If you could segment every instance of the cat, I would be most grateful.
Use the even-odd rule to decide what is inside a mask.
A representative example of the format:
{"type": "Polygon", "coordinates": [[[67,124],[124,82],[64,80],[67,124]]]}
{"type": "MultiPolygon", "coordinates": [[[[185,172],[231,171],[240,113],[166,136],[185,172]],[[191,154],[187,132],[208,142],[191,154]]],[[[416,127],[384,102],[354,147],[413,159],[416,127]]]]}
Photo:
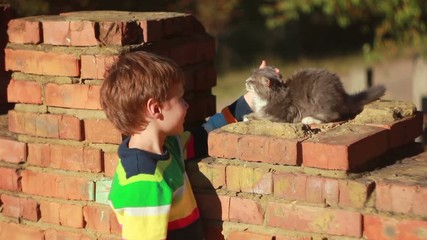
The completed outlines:
{"type": "Polygon", "coordinates": [[[288,78],[283,80],[281,75],[274,67],[266,67],[254,70],[245,83],[247,91],[253,91],[255,95],[253,101],[253,113],[249,114],[244,117],[245,120],[259,120],[264,119],[276,122],[312,124],[319,124],[347,120],[354,117],[362,111],[365,105],[378,99],[384,95],[386,88],[382,85],[374,86],[355,94],[347,94],[338,76],[325,69],[308,68],[297,71],[288,78]]]}

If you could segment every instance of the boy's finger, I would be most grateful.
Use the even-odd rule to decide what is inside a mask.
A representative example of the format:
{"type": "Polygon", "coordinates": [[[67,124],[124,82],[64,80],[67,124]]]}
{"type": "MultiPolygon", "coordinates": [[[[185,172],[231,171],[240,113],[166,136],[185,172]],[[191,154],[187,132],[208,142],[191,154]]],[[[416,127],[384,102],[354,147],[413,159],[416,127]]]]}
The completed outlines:
{"type": "Polygon", "coordinates": [[[267,65],[266,61],[264,60],[262,60],[262,62],[260,66],[259,65],[260,70],[261,68],[265,68],[267,65]]]}

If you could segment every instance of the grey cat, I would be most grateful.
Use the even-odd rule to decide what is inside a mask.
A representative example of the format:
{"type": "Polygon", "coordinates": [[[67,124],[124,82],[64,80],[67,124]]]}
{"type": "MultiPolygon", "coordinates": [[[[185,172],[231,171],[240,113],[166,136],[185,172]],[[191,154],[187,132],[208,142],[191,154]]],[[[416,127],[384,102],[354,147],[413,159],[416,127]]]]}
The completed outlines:
{"type": "Polygon", "coordinates": [[[296,123],[301,122],[305,124],[310,124],[325,123],[350,119],[360,113],[365,105],[378,99],[385,94],[385,87],[381,85],[371,87],[356,94],[347,94],[338,76],[324,69],[316,69],[310,68],[297,71],[287,79],[283,80],[281,75],[272,66],[254,70],[246,82],[246,90],[255,92],[254,103],[254,112],[245,116],[245,120],[258,119],[265,119],[276,122],[296,123]]]}

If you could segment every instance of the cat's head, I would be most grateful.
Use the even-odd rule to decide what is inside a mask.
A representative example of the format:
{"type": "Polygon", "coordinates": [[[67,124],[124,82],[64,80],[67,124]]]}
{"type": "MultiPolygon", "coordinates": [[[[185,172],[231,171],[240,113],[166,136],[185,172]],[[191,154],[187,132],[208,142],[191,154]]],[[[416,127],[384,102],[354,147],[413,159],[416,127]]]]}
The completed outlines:
{"type": "Polygon", "coordinates": [[[285,87],[284,82],[281,75],[275,68],[271,67],[265,67],[260,69],[255,69],[246,81],[245,83],[247,91],[251,91],[255,92],[259,96],[265,98],[270,95],[270,91],[285,87]]]}

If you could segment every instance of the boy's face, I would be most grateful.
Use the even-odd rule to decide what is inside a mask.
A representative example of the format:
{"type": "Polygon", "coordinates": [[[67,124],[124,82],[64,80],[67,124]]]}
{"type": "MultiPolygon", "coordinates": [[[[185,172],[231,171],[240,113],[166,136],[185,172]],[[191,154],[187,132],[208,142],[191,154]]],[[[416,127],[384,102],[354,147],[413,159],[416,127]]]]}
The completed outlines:
{"type": "Polygon", "coordinates": [[[163,130],[169,135],[174,135],[182,133],[184,130],[184,123],[186,114],[188,107],[187,102],[183,99],[184,91],[183,84],[178,83],[172,85],[169,93],[168,100],[162,103],[162,112],[164,117],[163,126],[163,130]]]}

